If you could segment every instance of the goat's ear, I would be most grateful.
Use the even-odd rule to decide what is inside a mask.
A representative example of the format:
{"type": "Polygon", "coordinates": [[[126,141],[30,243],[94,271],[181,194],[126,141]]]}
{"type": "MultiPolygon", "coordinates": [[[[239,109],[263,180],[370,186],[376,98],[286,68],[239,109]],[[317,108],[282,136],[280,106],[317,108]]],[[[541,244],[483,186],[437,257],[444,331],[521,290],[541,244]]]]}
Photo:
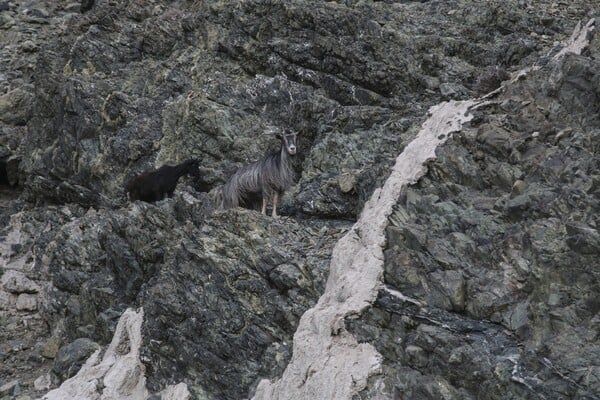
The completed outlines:
{"type": "Polygon", "coordinates": [[[278,131],[274,133],[275,137],[279,139],[282,139],[283,137],[279,131],[278,131]]]}
{"type": "Polygon", "coordinates": [[[303,130],[300,130],[297,132],[297,136],[302,136],[304,132],[303,130]]]}

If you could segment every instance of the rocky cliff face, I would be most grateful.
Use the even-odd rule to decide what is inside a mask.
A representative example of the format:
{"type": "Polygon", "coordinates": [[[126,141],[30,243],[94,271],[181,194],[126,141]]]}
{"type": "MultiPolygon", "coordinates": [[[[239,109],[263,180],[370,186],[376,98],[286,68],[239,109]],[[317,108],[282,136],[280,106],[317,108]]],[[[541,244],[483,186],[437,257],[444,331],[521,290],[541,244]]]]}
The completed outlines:
{"type": "Polygon", "coordinates": [[[595,1],[308,2],[304,1],[96,1],[90,9],[67,1],[0,2],[0,187],[2,228],[0,294],[0,398],[39,397],[64,382],[62,392],[48,392],[48,398],[72,397],[73,379],[88,379],[88,398],[255,398],[565,399],[594,399],[600,396],[598,272],[599,236],[600,40],[595,1]],[[304,131],[294,166],[299,181],[284,198],[279,220],[248,210],[217,210],[208,192],[241,166],[278,146],[271,133],[285,128],[304,131]],[[182,178],[174,197],[155,204],[126,202],[123,183],[141,171],[191,158],[201,160],[201,179],[182,178]],[[118,321],[128,308],[144,309],[139,332],[118,321]],[[461,111],[434,119],[436,103],[457,100],[461,111]],[[131,373],[118,375],[126,368],[120,359],[133,359],[131,373]],[[414,140],[427,130],[430,146],[414,140]],[[579,21],[579,35],[568,41],[579,21]]]}
{"type": "MultiPolygon", "coordinates": [[[[438,150],[438,160],[430,166],[429,174],[400,197],[387,229],[384,284],[372,308],[359,321],[349,321],[351,331],[362,341],[372,343],[384,357],[382,373],[371,377],[385,388],[384,393],[407,398],[462,398],[484,399],[531,398],[598,399],[598,305],[597,300],[600,243],[597,229],[599,205],[597,189],[598,169],[598,80],[598,57],[560,53],[505,86],[504,91],[476,110],[471,124],[438,150]]],[[[361,396],[367,398],[379,391],[379,385],[368,387],[361,396]]]]}

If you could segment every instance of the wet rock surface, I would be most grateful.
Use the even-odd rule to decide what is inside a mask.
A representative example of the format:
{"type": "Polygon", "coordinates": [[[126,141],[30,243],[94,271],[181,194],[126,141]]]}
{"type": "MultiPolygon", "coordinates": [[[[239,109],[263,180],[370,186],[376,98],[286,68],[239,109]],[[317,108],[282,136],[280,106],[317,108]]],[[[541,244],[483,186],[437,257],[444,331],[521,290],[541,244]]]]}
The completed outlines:
{"type": "Polygon", "coordinates": [[[318,2],[101,1],[0,1],[0,314],[0,396],[40,396],[76,372],[91,347],[69,348],[74,343],[108,345],[126,308],[144,307],[140,357],[150,394],[184,381],[193,398],[244,398],[251,395],[259,379],[279,377],[291,358],[291,341],[300,317],[324,292],[332,248],[357,217],[373,190],[384,183],[395,158],[416,134],[430,106],[444,100],[473,98],[495,89],[524,66],[539,66],[478,109],[470,126],[441,147],[428,175],[408,190],[390,218],[384,281],[393,292],[382,290],[371,310],[348,325],[357,337],[374,345],[384,357],[382,373],[372,378],[361,397],[383,393],[411,398],[536,398],[594,398],[598,396],[597,312],[599,234],[598,223],[599,41],[594,38],[582,54],[551,60],[578,21],[587,21],[596,9],[593,1],[318,2]],[[275,220],[248,210],[216,210],[208,193],[240,167],[278,146],[271,133],[285,128],[303,131],[294,167],[299,181],[284,197],[279,209],[283,217],[275,220]],[[154,204],[127,202],[122,185],[140,171],[193,158],[201,159],[201,179],[182,178],[173,198],[154,204]],[[394,290],[416,301],[400,301],[394,290]]]}

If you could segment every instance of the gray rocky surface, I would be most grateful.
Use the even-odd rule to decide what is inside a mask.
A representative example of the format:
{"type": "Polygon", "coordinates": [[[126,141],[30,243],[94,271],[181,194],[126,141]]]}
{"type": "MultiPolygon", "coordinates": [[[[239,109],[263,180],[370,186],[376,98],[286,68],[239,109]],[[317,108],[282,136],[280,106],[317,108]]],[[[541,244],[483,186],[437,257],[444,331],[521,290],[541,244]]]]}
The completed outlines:
{"type": "MultiPolygon", "coordinates": [[[[389,222],[384,288],[365,321],[351,322],[362,341],[373,342],[385,358],[381,379],[388,395],[411,398],[502,399],[544,398],[549,399],[598,399],[598,310],[597,296],[599,267],[598,222],[600,203],[595,187],[598,176],[599,103],[600,55],[595,49],[585,55],[566,53],[509,85],[484,108],[477,112],[473,123],[441,147],[427,177],[405,192],[389,222]],[[411,304],[393,293],[399,293],[414,300],[411,304]],[[394,344],[392,337],[401,335],[402,343],[394,344]]],[[[359,397],[370,399],[372,387],[359,397]]]]}
{"type": "Polygon", "coordinates": [[[105,348],[113,339],[118,322],[126,309],[144,307],[139,358],[145,373],[145,394],[176,393],[186,384],[193,399],[252,398],[260,379],[279,380],[292,357],[293,337],[301,318],[324,294],[334,245],[351,228],[375,189],[385,184],[395,159],[418,133],[430,107],[442,101],[472,99],[504,86],[487,104],[474,110],[471,122],[439,148],[427,174],[415,185],[404,189],[387,223],[384,271],[378,296],[337,328],[380,353],[381,361],[353,398],[499,398],[594,399],[600,396],[598,353],[599,190],[600,39],[592,33],[569,46],[568,39],[579,21],[581,28],[599,12],[595,1],[332,1],[198,1],[184,0],[0,1],[0,385],[2,398],[39,397],[64,382],[63,367],[53,371],[64,347],[83,337],[105,348]],[[249,210],[215,210],[209,192],[242,165],[278,146],[271,132],[286,128],[304,131],[295,167],[299,181],[281,201],[281,218],[274,220],[249,210]],[[174,198],[154,204],[126,202],[123,183],[142,170],[199,157],[202,179],[181,179],[174,198]]]}
{"type": "Polygon", "coordinates": [[[67,346],[63,354],[68,355],[88,353],[92,350],[92,354],[78,370],[76,375],[64,381],[59,388],[52,390],[43,396],[42,400],[72,400],[87,399],[92,400],[111,399],[132,400],[143,399],[186,400],[190,399],[190,394],[185,384],[169,385],[162,391],[153,395],[149,393],[146,387],[145,366],[141,363],[139,354],[142,342],[142,336],[141,327],[144,320],[143,308],[138,310],[128,309],[122,314],[116,327],[114,336],[109,345],[102,354],[95,343],[80,339],[67,346]]]}
{"type": "Polygon", "coordinates": [[[64,379],[72,377],[81,367],[91,354],[100,348],[98,344],[87,338],[79,338],[60,348],[54,358],[54,364],[52,370],[60,379],[64,379]]]}

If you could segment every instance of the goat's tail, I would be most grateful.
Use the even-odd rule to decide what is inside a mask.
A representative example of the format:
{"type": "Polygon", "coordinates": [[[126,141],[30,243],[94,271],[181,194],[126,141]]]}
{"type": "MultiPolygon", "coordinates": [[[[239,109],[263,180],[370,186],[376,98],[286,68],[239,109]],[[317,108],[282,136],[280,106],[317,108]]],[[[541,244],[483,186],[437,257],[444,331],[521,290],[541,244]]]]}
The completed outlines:
{"type": "Polygon", "coordinates": [[[234,174],[231,179],[221,186],[221,207],[225,209],[232,208],[239,206],[240,198],[240,191],[238,175],[234,174]]]}
{"type": "Polygon", "coordinates": [[[225,208],[224,203],[223,186],[225,185],[220,185],[215,187],[209,192],[209,196],[215,207],[221,209],[225,208]]]}

